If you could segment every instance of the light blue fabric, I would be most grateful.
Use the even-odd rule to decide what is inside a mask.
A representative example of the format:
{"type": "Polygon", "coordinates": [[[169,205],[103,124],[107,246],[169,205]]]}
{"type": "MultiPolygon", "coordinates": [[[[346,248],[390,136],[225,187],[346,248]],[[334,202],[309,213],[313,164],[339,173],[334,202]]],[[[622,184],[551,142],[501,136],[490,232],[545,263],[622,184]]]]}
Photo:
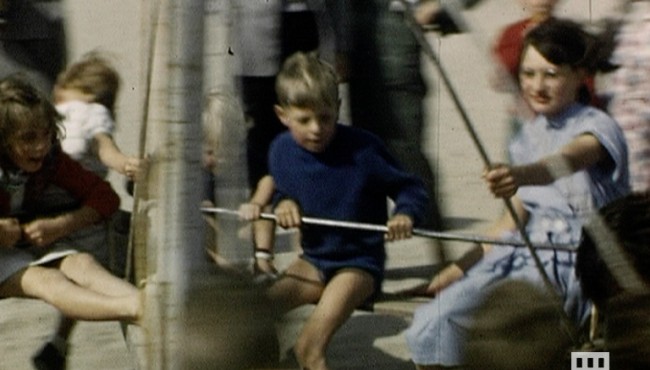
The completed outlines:
{"type": "MultiPolygon", "coordinates": [[[[629,178],[627,162],[627,151],[623,135],[615,121],[599,110],[577,104],[570,107],[562,114],[551,120],[541,115],[523,126],[521,131],[513,140],[510,147],[511,158],[515,164],[532,163],[555,152],[578,136],[591,133],[599,140],[611,157],[613,165],[595,167],[558,180],[548,186],[530,186],[520,188],[517,194],[529,214],[526,229],[533,243],[578,243],[581,235],[581,226],[590,214],[607,203],[629,192],[629,178]]],[[[406,332],[406,339],[414,362],[418,364],[436,364],[446,366],[462,365],[464,344],[473,313],[480,304],[487,291],[506,278],[525,280],[543,286],[543,281],[527,248],[495,247],[476,265],[467,272],[466,276],[443,291],[433,300],[417,309],[411,326],[406,332]]],[[[548,276],[556,287],[564,303],[564,308],[570,317],[579,324],[588,317],[589,304],[582,296],[574,271],[575,253],[563,251],[537,250],[538,255],[548,276]]],[[[514,233],[503,237],[519,237],[514,233]]]]}

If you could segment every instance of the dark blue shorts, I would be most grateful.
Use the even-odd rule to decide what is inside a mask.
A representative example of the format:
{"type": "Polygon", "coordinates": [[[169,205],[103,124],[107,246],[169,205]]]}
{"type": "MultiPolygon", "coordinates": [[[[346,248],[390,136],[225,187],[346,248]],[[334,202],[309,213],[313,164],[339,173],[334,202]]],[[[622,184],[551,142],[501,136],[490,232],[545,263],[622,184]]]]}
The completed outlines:
{"type": "Polygon", "coordinates": [[[384,276],[384,268],[383,264],[368,258],[359,257],[357,258],[338,261],[326,260],[319,258],[315,258],[306,254],[302,254],[300,257],[314,266],[319,272],[320,278],[323,283],[326,284],[341,270],[347,268],[355,268],[367,272],[373,277],[374,283],[374,289],[373,293],[363,305],[365,306],[375,301],[381,292],[381,288],[384,276]]]}

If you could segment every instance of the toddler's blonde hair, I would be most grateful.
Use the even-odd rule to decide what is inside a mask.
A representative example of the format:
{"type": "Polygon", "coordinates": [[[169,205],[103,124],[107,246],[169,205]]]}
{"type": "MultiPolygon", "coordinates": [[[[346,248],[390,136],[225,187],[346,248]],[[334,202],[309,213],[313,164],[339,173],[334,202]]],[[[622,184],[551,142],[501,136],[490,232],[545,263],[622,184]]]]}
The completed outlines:
{"type": "Polygon", "coordinates": [[[93,101],[103,105],[115,116],[115,104],[120,84],[120,78],[118,73],[106,57],[95,51],[85,55],[78,61],[70,66],[57,77],[55,88],[68,89],[75,89],[87,94],[94,96],[93,101]]]}
{"type": "Polygon", "coordinates": [[[237,140],[242,130],[245,130],[245,120],[243,110],[239,101],[236,95],[226,89],[220,88],[216,88],[207,93],[204,100],[204,108],[202,118],[202,130],[204,143],[210,143],[217,157],[222,157],[224,153],[225,147],[223,143],[227,140],[237,140]]]}

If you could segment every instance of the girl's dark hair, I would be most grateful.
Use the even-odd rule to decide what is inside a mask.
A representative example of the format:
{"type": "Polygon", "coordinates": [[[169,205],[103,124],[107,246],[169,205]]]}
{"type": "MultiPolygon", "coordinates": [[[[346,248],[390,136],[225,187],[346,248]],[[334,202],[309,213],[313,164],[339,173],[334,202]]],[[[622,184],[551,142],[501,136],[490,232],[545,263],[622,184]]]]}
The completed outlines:
{"type": "Polygon", "coordinates": [[[551,18],[532,29],[526,36],[524,40],[524,50],[529,46],[533,46],[546,59],[550,62],[557,65],[568,65],[573,68],[585,68],[593,72],[593,54],[594,40],[583,29],[579,24],[573,21],[563,19],[551,18]]]}
{"type": "MultiPolygon", "coordinates": [[[[600,210],[600,214],[605,223],[614,234],[631,265],[650,288],[650,192],[637,192],[611,202],[600,210]]],[[[606,263],[600,255],[593,239],[588,232],[584,232],[577,254],[576,272],[580,278],[582,287],[586,296],[591,299],[599,306],[605,304],[610,298],[619,293],[622,289],[610,272],[606,263]]]]}
{"type": "Polygon", "coordinates": [[[47,129],[53,133],[52,138],[53,144],[57,143],[62,135],[60,123],[62,118],[50,101],[21,75],[12,75],[1,80],[0,81],[0,157],[3,167],[7,164],[7,149],[9,144],[8,140],[19,130],[24,128],[47,129]]]}

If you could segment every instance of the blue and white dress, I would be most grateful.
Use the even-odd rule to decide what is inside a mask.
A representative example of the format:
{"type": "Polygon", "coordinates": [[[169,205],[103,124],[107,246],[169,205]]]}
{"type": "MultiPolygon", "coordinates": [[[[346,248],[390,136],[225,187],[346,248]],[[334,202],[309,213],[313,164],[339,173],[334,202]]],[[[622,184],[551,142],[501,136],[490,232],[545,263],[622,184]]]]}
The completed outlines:
{"type": "MultiPolygon", "coordinates": [[[[520,187],[517,194],[528,214],[526,229],[533,243],[569,243],[577,245],[580,239],[582,225],[593,212],[609,202],[629,192],[629,179],[626,144],[621,130],[613,119],[595,108],[574,104],[552,120],[544,116],[539,116],[523,126],[520,133],[510,143],[510,153],[515,165],[531,163],[556,152],[582,134],[590,134],[596,137],[612,158],[611,165],[602,164],[559,179],[549,185],[520,187]]],[[[521,279],[543,286],[543,280],[527,248],[505,247],[498,246],[494,248],[461,279],[444,290],[434,299],[416,310],[412,324],[406,332],[406,339],[414,362],[418,364],[436,364],[444,366],[462,365],[464,344],[473,315],[488,290],[505,279],[521,279]]],[[[564,308],[570,318],[581,324],[588,316],[589,304],[582,295],[574,272],[575,252],[552,250],[538,250],[537,254],[564,303],[564,308]]],[[[503,238],[520,238],[518,233],[510,233],[503,238]]]]}

